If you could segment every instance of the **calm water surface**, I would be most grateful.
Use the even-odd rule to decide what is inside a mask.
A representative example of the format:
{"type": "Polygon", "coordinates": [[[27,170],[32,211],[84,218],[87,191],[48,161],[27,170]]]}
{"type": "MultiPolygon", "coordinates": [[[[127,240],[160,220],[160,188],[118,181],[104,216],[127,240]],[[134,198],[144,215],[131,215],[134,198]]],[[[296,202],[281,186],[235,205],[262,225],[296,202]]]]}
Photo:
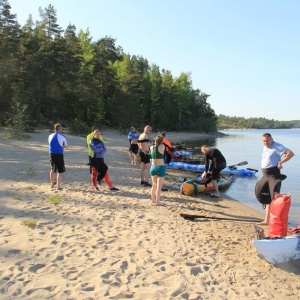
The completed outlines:
{"type": "Polygon", "coordinates": [[[212,138],[190,141],[186,144],[199,147],[203,144],[218,148],[226,158],[228,166],[243,161],[248,161],[248,165],[239,168],[251,168],[259,170],[255,177],[248,177],[246,178],[236,177],[232,185],[227,189],[223,193],[248,205],[263,213],[265,212],[261,204],[256,200],[254,192],[256,183],[262,176],[260,165],[263,147],[262,140],[262,136],[265,132],[269,132],[272,136],[274,140],[282,144],[294,152],[295,156],[291,160],[284,164],[281,173],[287,175],[287,179],[282,182],[281,192],[291,194],[292,203],[289,215],[289,222],[292,226],[300,224],[300,181],[298,177],[300,168],[300,154],[298,150],[300,146],[300,129],[280,129],[266,130],[235,130],[221,131],[227,136],[216,138],[212,138]]]}

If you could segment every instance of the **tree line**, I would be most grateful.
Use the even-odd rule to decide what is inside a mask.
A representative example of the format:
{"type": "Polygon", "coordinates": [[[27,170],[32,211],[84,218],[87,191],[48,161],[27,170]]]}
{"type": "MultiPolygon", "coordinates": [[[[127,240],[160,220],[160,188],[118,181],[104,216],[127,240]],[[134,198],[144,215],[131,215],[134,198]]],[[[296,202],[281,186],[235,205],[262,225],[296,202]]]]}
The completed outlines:
{"type": "Polygon", "coordinates": [[[29,16],[25,25],[21,26],[12,12],[8,0],[0,0],[0,103],[1,109],[0,124],[28,130],[40,124],[59,121],[65,123],[75,132],[86,130],[92,124],[111,126],[126,132],[130,126],[142,127],[148,123],[156,130],[211,132],[217,130],[217,117],[207,100],[209,95],[198,89],[193,89],[191,74],[182,72],[179,77],[174,77],[170,70],[160,69],[158,65],[149,63],[144,57],[125,53],[112,37],[106,36],[93,41],[89,29],[76,31],[76,26],[70,23],[64,31],[57,22],[57,13],[53,5],[39,9],[40,20],[35,21],[29,16]]]}
{"type": "Polygon", "coordinates": [[[234,117],[227,116],[220,114],[222,115],[218,115],[218,129],[239,129],[243,128],[250,129],[267,129],[265,128],[273,129],[277,129],[292,128],[299,127],[299,121],[279,121],[266,119],[261,117],[259,118],[250,118],[238,117],[234,116],[234,117]]]}

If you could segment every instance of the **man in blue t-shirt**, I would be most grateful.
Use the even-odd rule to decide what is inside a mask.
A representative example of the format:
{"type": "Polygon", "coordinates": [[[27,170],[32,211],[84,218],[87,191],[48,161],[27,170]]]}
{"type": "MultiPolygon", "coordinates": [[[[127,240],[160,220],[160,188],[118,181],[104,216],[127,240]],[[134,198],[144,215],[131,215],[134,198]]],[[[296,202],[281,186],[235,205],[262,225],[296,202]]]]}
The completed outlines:
{"type": "Polygon", "coordinates": [[[129,155],[131,159],[131,164],[135,165],[137,160],[138,148],[137,140],[138,140],[140,134],[138,129],[137,131],[135,128],[136,127],[131,127],[129,134],[128,132],[129,150],[129,155]]]}
{"type": "Polygon", "coordinates": [[[63,154],[64,150],[67,146],[67,142],[66,138],[62,133],[61,135],[62,129],[62,125],[58,123],[54,125],[54,127],[55,133],[51,134],[48,138],[51,169],[50,174],[50,181],[51,187],[52,189],[55,185],[54,179],[56,171],[57,173],[57,190],[61,190],[62,175],[65,171],[65,167],[63,154]]]}
{"type": "MultiPolygon", "coordinates": [[[[282,164],[286,162],[291,159],[295,154],[290,150],[281,144],[277,142],[273,141],[273,139],[270,133],[265,133],[262,137],[262,141],[264,146],[262,155],[261,166],[263,177],[267,177],[276,179],[280,179],[280,169],[282,169],[282,164]]],[[[268,225],[270,217],[270,204],[266,206],[266,213],[265,220],[258,225],[268,225]]],[[[275,185],[274,190],[270,191],[270,193],[274,198],[280,194],[281,182],[280,182],[275,185]]]]}

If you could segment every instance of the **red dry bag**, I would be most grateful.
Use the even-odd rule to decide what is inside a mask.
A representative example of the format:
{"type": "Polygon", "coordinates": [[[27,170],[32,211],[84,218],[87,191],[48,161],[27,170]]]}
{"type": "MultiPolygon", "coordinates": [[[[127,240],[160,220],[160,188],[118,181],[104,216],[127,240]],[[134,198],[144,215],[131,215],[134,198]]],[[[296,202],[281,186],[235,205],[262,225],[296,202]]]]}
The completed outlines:
{"type": "Polygon", "coordinates": [[[268,234],[270,238],[274,237],[282,237],[287,235],[288,223],[288,216],[291,203],[291,195],[287,194],[281,194],[273,199],[270,205],[270,213],[269,232],[268,234]]]}

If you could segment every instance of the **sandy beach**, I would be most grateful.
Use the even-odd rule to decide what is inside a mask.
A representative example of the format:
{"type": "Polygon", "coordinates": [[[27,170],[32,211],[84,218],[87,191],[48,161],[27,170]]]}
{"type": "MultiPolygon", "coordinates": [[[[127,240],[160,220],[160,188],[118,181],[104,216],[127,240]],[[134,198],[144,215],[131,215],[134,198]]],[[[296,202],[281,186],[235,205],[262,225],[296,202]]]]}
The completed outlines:
{"type": "MultiPolygon", "coordinates": [[[[152,206],[150,202],[150,187],[140,186],[139,165],[130,165],[127,136],[112,130],[102,130],[108,152],[104,156],[112,182],[121,191],[110,191],[104,183],[99,187],[100,191],[93,190],[90,180],[85,138],[71,135],[65,131],[69,146],[65,153],[66,172],[63,176],[62,192],[50,188],[49,173],[48,136],[51,132],[46,129],[39,129],[26,140],[9,139],[4,137],[2,128],[0,134],[0,266],[0,299],[57,299],[61,300],[100,299],[260,299],[300,299],[300,260],[273,266],[258,256],[252,242],[255,237],[253,223],[206,219],[184,220],[179,214],[184,212],[219,217],[262,220],[263,215],[237,201],[233,200],[224,192],[221,199],[213,199],[203,193],[195,197],[182,196],[174,186],[179,172],[168,169],[162,199],[163,206],[152,206]],[[32,221],[35,226],[27,227],[25,221],[32,221]]],[[[184,140],[180,133],[173,133],[168,136],[170,140],[184,140]]]]}

